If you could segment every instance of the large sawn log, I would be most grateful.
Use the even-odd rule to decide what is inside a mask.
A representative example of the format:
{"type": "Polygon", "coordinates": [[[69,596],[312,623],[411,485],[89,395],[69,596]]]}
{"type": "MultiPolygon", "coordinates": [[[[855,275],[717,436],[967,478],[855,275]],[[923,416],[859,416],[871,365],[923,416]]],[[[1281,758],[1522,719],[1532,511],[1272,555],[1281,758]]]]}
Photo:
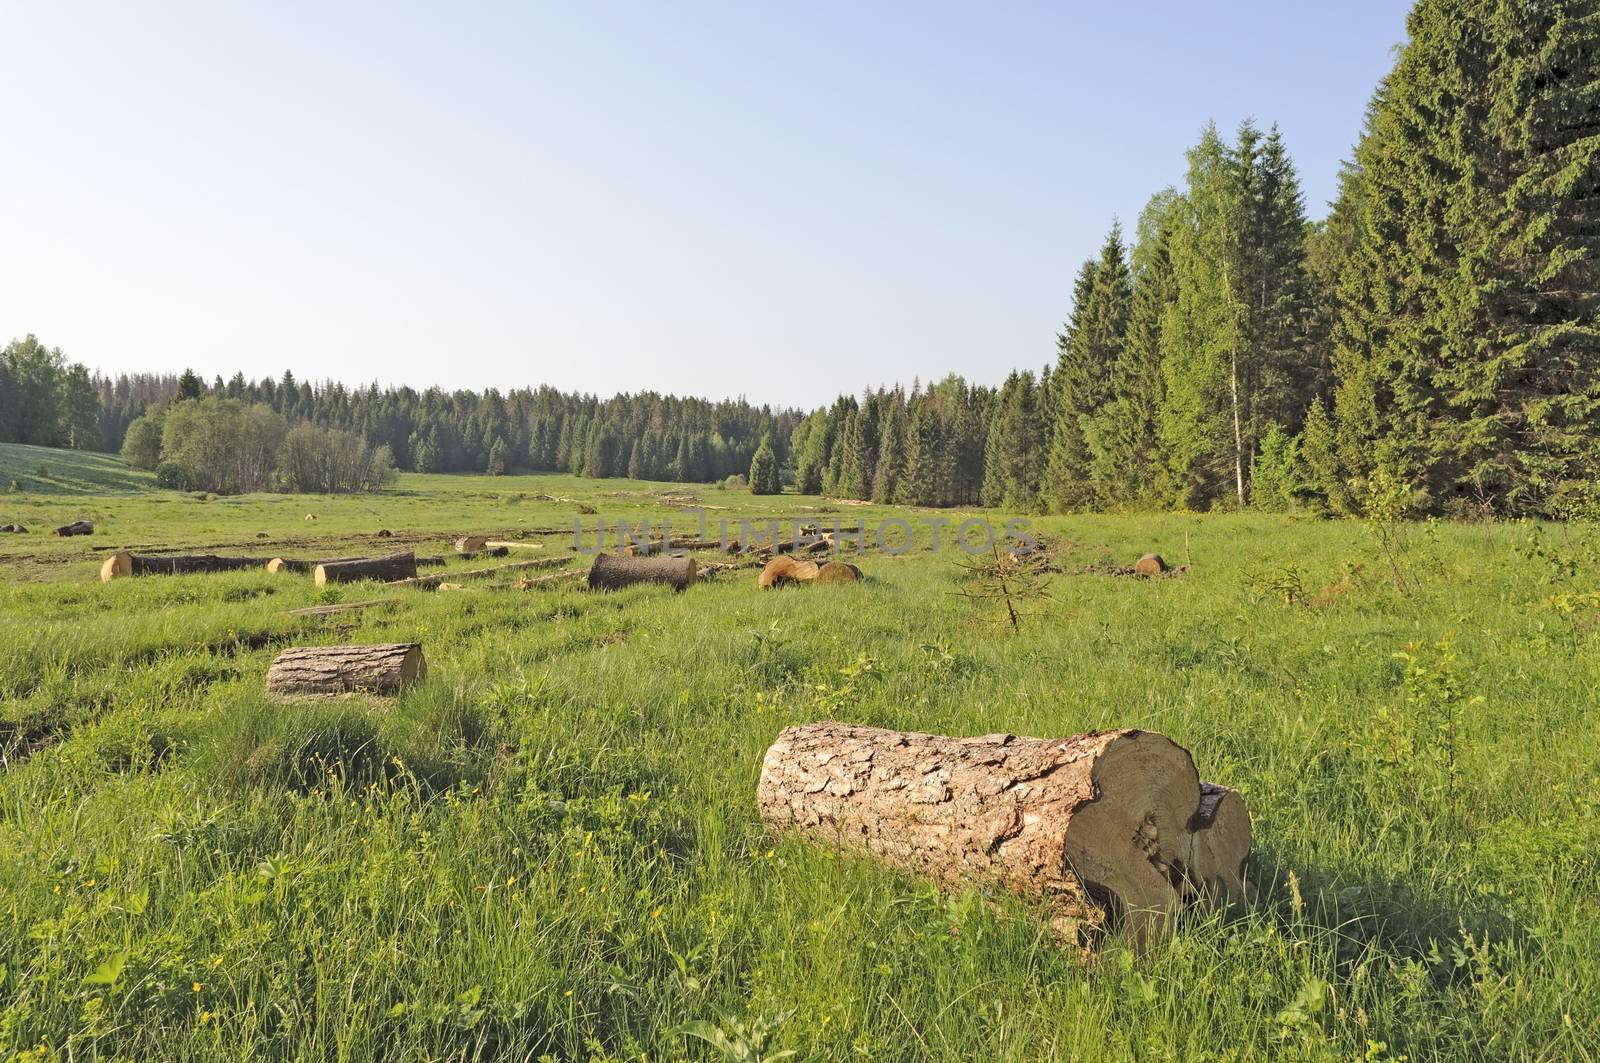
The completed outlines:
{"type": "Polygon", "coordinates": [[[314,581],[317,586],[362,580],[378,580],[386,582],[416,577],[416,560],[412,551],[406,551],[386,556],[322,562],[314,567],[314,581]]]}
{"type": "Polygon", "coordinates": [[[697,568],[693,558],[684,556],[630,557],[614,554],[602,553],[596,555],[588,575],[588,585],[591,590],[615,590],[641,583],[657,583],[670,586],[680,592],[697,580],[697,568]]]}
{"type": "Polygon", "coordinates": [[[401,643],[363,646],[328,646],[291,648],[280,653],[270,666],[266,678],[266,692],[278,698],[316,697],[358,692],[391,695],[426,676],[426,665],[420,643],[401,643]]]}
{"type": "MultiPolygon", "coordinates": [[[[1003,734],[958,738],[824,722],[785,729],[765,755],[757,794],[761,817],[771,830],[796,830],[826,844],[869,854],[897,868],[926,875],[946,887],[974,881],[997,885],[1043,905],[1057,931],[1070,936],[1099,928],[1109,913],[1129,926],[1140,945],[1169,930],[1187,895],[1196,891],[1188,866],[1196,855],[1195,834],[1205,818],[1201,784],[1189,754],[1161,734],[1130,729],[1091,733],[1062,739],[1036,739],[1003,734]]],[[[1243,847],[1220,836],[1204,838],[1210,876],[1224,892],[1230,890],[1249,847],[1247,815],[1243,847]],[[1238,855],[1230,874],[1221,868],[1238,855]]],[[[1218,801],[1228,831],[1235,831],[1244,806],[1218,801]]]]}
{"type": "Polygon", "coordinates": [[[100,572],[100,579],[107,582],[119,578],[144,575],[224,572],[260,567],[264,559],[257,557],[233,557],[207,554],[185,555],[138,555],[123,550],[107,556],[100,572]]]}

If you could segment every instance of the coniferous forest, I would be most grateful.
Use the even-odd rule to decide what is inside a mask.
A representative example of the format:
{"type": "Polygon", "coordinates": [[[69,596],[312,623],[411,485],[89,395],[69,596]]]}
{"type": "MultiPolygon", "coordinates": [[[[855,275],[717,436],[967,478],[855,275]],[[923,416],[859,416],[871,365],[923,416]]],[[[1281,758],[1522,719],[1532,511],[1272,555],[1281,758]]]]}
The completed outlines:
{"type": "MultiPolygon", "coordinates": [[[[422,471],[562,470],[587,476],[706,481],[748,473],[765,438],[784,480],[802,491],[917,505],[988,505],[1037,510],[1261,507],[1358,514],[1379,503],[1418,513],[1570,516],[1600,506],[1600,16],[1591,0],[1522,5],[1470,0],[1421,0],[1408,16],[1408,41],[1374,96],[1326,217],[1312,221],[1281,131],[1246,120],[1231,132],[1209,125],[1189,149],[1183,186],[1156,191],[1130,229],[1113,221],[1103,244],[1077,271],[1053,362],[989,388],[957,377],[848,395],[813,413],[645,393],[602,399],[541,388],[477,393],[300,382],[145,375],[91,379],[29,336],[0,357],[0,439],[122,451],[141,463],[160,462],[159,425],[172,401],[203,397],[268,407],[285,421],[357,433],[401,468],[422,471]]],[[[765,489],[773,472],[765,454],[755,465],[765,489]]]]}

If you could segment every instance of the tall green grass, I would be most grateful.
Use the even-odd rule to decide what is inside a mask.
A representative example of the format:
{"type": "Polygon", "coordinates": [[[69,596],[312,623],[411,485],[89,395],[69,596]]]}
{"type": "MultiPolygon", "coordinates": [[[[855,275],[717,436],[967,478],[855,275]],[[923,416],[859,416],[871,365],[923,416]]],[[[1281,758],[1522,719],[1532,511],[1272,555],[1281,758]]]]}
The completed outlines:
{"type": "MultiPolygon", "coordinates": [[[[758,594],[749,570],[676,594],[646,587],[598,597],[575,589],[411,594],[395,609],[308,620],[284,612],[317,599],[308,581],[254,573],[0,587],[0,696],[48,731],[0,773],[0,1048],[58,1058],[753,1059],[791,1050],[801,1059],[1593,1059],[1600,1054],[1600,742],[1593,689],[1600,660],[1585,578],[1559,562],[1590,548],[1584,535],[1504,525],[1411,528],[1405,561],[1418,589],[1400,591],[1361,526],[1264,517],[1050,519],[1057,567],[1049,601],[1012,636],[963,596],[955,554],[862,557],[867,583],[758,594]],[[1088,964],[1057,945],[1027,905],[977,892],[941,894],[922,881],[761,829],[752,799],[762,753],[782,726],[823,718],[949,733],[1067,734],[1111,725],[1159,729],[1192,750],[1204,777],[1242,789],[1254,816],[1256,903],[1235,917],[1195,912],[1173,940],[1137,958],[1114,931],[1088,964]],[[284,643],[422,640],[430,678],[394,700],[277,705],[261,696],[264,668],[284,643]],[[1152,548],[1194,567],[1181,578],[1145,581],[1099,574],[1152,548]]],[[[420,494],[419,507],[442,515],[479,481],[420,494]]],[[[460,500],[459,526],[482,514],[460,500]]]]}

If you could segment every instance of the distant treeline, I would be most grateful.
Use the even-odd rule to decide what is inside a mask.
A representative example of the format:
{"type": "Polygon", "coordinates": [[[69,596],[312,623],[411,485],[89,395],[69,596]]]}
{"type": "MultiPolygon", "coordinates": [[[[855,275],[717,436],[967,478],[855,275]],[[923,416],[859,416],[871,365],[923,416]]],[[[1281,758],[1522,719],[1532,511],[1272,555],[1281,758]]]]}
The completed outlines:
{"type": "Polygon", "coordinates": [[[1079,269],[1055,359],[1039,373],[1014,371],[998,389],[955,378],[843,397],[815,413],[646,393],[602,399],[541,388],[510,393],[312,386],[289,375],[260,381],[155,377],[91,378],[30,338],[6,350],[0,437],[116,450],[141,415],[178,395],[224,400],[296,423],[350,433],[403,470],[440,471],[562,470],[585,476],[707,481],[750,472],[754,489],[771,490],[775,473],[807,492],[924,505],[975,504],[1046,510],[1254,507],[1562,516],[1600,510],[1600,106],[1600,19],[1591,0],[1512,5],[1481,0],[1421,0],[1408,17],[1409,41],[1372,99],[1363,133],[1326,220],[1309,222],[1296,171],[1278,131],[1244,123],[1230,140],[1209,126],[1189,153],[1186,182],[1152,197],[1129,241],[1115,223],[1100,252],[1079,269]]]}

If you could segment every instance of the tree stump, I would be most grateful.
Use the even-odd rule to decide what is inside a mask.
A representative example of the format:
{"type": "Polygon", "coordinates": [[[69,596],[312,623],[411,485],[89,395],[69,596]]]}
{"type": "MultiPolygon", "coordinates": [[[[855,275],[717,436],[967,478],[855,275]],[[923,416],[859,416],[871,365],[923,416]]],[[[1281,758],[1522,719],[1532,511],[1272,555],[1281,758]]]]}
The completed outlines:
{"type": "MultiPolygon", "coordinates": [[[[947,888],[974,880],[998,885],[1044,906],[1058,932],[1094,931],[1110,913],[1130,926],[1140,945],[1169,930],[1189,888],[1186,866],[1194,857],[1193,823],[1205,829],[1201,788],[1190,754],[1160,734],[1128,729],[1085,734],[1063,739],[1035,739],[1003,734],[957,738],[825,722],[784,729],[764,757],[757,796],[761,816],[770,830],[796,830],[824,844],[869,854],[894,867],[926,875],[947,888]]],[[[1238,845],[1231,836],[1217,862],[1229,863],[1238,845]]]]}
{"type": "Polygon", "coordinates": [[[119,551],[107,557],[101,568],[100,577],[104,583],[114,579],[135,576],[236,571],[260,566],[263,560],[258,557],[233,557],[213,555],[137,555],[124,551],[119,551]]]}
{"type": "Polygon", "coordinates": [[[680,592],[697,581],[696,563],[693,558],[668,556],[642,558],[603,553],[596,555],[588,575],[588,585],[591,590],[615,590],[641,583],[657,583],[670,586],[680,592]]]}
{"type": "Polygon", "coordinates": [[[1169,567],[1165,561],[1159,554],[1147,553],[1139,558],[1133,567],[1135,574],[1143,576],[1158,576],[1168,571],[1169,567]]]}
{"type": "Polygon", "coordinates": [[[416,642],[362,646],[332,646],[291,648],[280,653],[270,666],[266,678],[266,693],[278,698],[325,697],[358,692],[391,695],[426,676],[426,666],[421,645],[416,642]]]}
{"type": "Polygon", "coordinates": [[[320,587],[328,584],[369,580],[391,581],[416,577],[416,566],[414,554],[410,550],[387,556],[323,562],[314,566],[314,583],[320,587]]]}

